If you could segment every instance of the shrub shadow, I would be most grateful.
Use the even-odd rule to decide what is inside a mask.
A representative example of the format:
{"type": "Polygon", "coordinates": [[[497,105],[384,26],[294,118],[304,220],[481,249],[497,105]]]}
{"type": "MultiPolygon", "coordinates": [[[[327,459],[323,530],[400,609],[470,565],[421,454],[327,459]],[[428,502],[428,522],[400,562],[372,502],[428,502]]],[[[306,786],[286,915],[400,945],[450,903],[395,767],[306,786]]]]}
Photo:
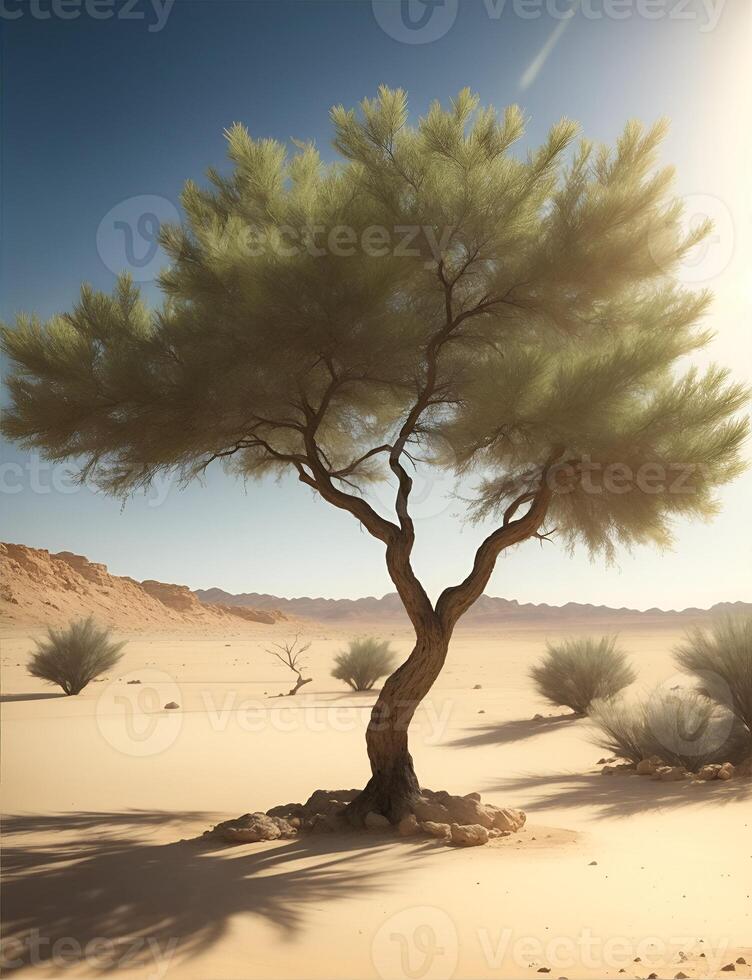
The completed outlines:
{"type": "Polygon", "coordinates": [[[487,788],[486,792],[514,793],[525,810],[532,813],[565,808],[595,807],[601,817],[624,817],[648,811],[691,806],[716,806],[752,800],[752,779],[740,778],[726,782],[718,781],[699,783],[687,781],[666,783],[633,773],[605,776],[600,773],[553,773],[546,775],[524,775],[502,780],[487,788]]]}
{"type": "Polygon", "coordinates": [[[62,692],[34,693],[8,694],[0,695],[0,703],[55,699],[67,696],[62,692]]]}
{"type": "Polygon", "coordinates": [[[471,729],[470,733],[449,743],[450,746],[459,748],[506,744],[522,740],[556,731],[576,721],[583,720],[582,716],[568,712],[564,714],[538,719],[512,720],[496,725],[486,725],[471,729]]]}

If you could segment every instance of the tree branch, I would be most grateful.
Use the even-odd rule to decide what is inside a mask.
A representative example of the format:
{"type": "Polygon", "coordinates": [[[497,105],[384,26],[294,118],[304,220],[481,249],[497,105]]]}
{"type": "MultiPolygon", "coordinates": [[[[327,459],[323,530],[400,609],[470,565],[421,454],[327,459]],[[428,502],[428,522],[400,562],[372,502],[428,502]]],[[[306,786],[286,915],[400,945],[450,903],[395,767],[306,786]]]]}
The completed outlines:
{"type": "Polygon", "coordinates": [[[462,582],[443,591],[436,604],[436,612],[445,628],[451,629],[464,612],[481,596],[493,572],[498,555],[507,548],[531,537],[546,537],[538,533],[545,519],[553,494],[553,489],[548,478],[550,470],[563,454],[563,449],[557,448],[552,451],[542,468],[540,480],[537,489],[520,495],[507,509],[504,515],[502,525],[485,538],[477,550],[472,570],[462,582]],[[530,506],[523,516],[515,520],[513,516],[522,504],[529,501],[530,506]]]}

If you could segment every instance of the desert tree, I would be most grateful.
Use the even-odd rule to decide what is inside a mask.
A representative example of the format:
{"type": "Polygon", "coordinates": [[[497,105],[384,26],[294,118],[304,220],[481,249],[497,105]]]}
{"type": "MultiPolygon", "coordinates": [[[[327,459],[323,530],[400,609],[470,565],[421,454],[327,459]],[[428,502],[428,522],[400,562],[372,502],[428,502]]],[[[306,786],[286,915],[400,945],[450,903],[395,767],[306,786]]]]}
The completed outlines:
{"type": "Polygon", "coordinates": [[[302,672],[305,667],[304,656],[311,646],[311,642],[303,643],[298,632],[291,640],[285,640],[266,648],[266,652],[277,659],[296,675],[296,681],[293,687],[288,692],[288,696],[295,696],[302,686],[312,682],[313,678],[304,678],[302,672]]]}
{"type": "Polygon", "coordinates": [[[518,153],[525,120],[516,106],[499,115],[465,89],[447,108],[435,103],[415,125],[409,122],[405,92],[382,88],[375,99],[331,110],[337,162],[324,163],[313,145],[252,138],[239,123],[226,132],[231,167],[184,186],[184,224],[161,228],[161,242],[171,262],[160,278],[165,303],[150,311],[126,276],[109,296],[85,285],[73,309],[44,322],[25,315],[3,333],[11,401],[1,426],[6,435],[54,460],[79,459],[82,475],[115,494],[128,495],[164,471],[180,471],[187,481],[218,459],[247,479],[290,472],[306,487],[350,516],[383,545],[386,566],[415,631],[415,648],[383,685],[366,733],[372,776],[352,809],[353,818],[370,809],[397,820],[420,791],[408,745],[409,721],[442,670],[455,624],[482,594],[501,552],[556,531],[560,542],[612,557],[619,546],[670,543],[672,519],[712,516],[716,489],[739,473],[746,391],[717,366],[702,371],[679,362],[708,343],[708,292],[687,292],[677,283],[677,266],[710,230],[707,222],[685,233],[669,170],[656,165],[665,126],[629,122],[613,148],[594,146],[566,118],[554,124],[541,147],[518,153]],[[411,564],[416,534],[411,508],[414,466],[433,465],[457,473],[470,517],[484,522],[484,536],[464,578],[431,599],[411,564]],[[368,487],[385,476],[396,485],[391,513],[376,506],[368,487]]]}

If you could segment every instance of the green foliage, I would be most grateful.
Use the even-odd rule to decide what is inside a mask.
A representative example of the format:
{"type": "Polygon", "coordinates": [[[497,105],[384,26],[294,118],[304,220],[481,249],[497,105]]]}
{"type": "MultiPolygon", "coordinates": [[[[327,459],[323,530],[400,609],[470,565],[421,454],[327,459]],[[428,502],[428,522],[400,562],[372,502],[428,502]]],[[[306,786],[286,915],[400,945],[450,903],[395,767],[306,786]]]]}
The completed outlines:
{"type": "Polygon", "coordinates": [[[708,631],[698,628],[690,631],[682,645],[677,649],[675,657],[682,669],[695,676],[703,691],[716,702],[729,708],[752,736],[752,617],[723,619],[713,624],[708,631]]]}
{"type": "Polygon", "coordinates": [[[575,122],[556,122],[542,146],[519,152],[525,122],[517,106],[499,116],[465,89],[447,108],[436,103],[416,125],[409,124],[405,92],[380,88],[377,99],[331,110],[338,162],[325,165],[313,145],[252,138],[239,123],[226,132],[231,172],[209,171],[206,184],[186,183],[182,198],[186,222],[160,231],[170,263],[160,278],[165,304],[150,312],[126,275],[110,297],[85,285],[75,308],[44,323],[28,315],[2,331],[11,401],[1,423],[5,435],[56,460],[80,458],[84,474],[112,493],[127,494],[169,469],[191,478],[217,458],[245,477],[289,470],[333,500],[329,486],[366,493],[370,482],[389,474],[386,455],[416,404],[403,449],[478,486],[462,490],[476,519],[495,517],[528,498],[543,478],[556,480],[548,514],[564,541],[612,556],[617,545],[669,542],[672,518],[714,514],[716,488],[737,475],[747,422],[737,416],[748,394],[721,369],[679,371],[678,362],[707,343],[709,294],[684,291],[674,279],[679,262],[710,231],[707,222],[686,234],[681,229],[681,206],[671,195],[672,171],[656,165],[666,126],[629,122],[613,150],[578,139],[575,122]]]}
{"type": "Polygon", "coordinates": [[[672,765],[695,771],[705,764],[738,760],[749,751],[749,743],[730,712],[697,692],[685,690],[657,692],[646,701],[630,703],[620,699],[599,701],[594,704],[589,716],[599,730],[593,739],[596,745],[613,754],[636,763],[655,756],[672,765]]]}
{"type": "Polygon", "coordinates": [[[585,714],[595,699],[611,698],[637,679],[624,654],[616,645],[616,637],[604,637],[598,640],[590,638],[577,638],[563,641],[558,644],[548,644],[546,653],[541,662],[530,669],[530,675],[534,682],[539,694],[555,706],[566,705],[579,714],[585,714]]]}
{"type": "Polygon", "coordinates": [[[339,653],[335,656],[335,666],[331,673],[332,677],[344,681],[355,691],[371,690],[377,680],[390,674],[394,667],[395,655],[387,641],[381,641],[371,636],[350,641],[347,650],[339,653]]]}
{"type": "Polygon", "coordinates": [[[36,641],[37,649],[28,663],[27,670],[31,675],[61,686],[66,695],[77,695],[94,679],[116,665],[121,658],[125,642],[111,642],[109,629],[97,627],[92,616],[84,620],[71,622],[66,629],[56,630],[49,628],[46,641],[36,641]]]}

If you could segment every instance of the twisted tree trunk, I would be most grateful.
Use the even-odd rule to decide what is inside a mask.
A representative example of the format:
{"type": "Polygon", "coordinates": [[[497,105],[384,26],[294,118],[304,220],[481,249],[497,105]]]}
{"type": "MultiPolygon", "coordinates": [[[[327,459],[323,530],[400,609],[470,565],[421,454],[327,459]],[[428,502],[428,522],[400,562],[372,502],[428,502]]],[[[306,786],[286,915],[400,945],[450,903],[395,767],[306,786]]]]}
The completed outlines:
{"type": "Polygon", "coordinates": [[[350,808],[351,819],[358,823],[370,810],[379,813],[396,823],[409,811],[421,793],[408,745],[408,729],[417,708],[428,693],[444,665],[449,643],[449,634],[436,617],[431,621],[417,631],[416,643],[408,659],[387,679],[373,708],[366,734],[367,750],[372,772],[369,782],[350,808]]]}

